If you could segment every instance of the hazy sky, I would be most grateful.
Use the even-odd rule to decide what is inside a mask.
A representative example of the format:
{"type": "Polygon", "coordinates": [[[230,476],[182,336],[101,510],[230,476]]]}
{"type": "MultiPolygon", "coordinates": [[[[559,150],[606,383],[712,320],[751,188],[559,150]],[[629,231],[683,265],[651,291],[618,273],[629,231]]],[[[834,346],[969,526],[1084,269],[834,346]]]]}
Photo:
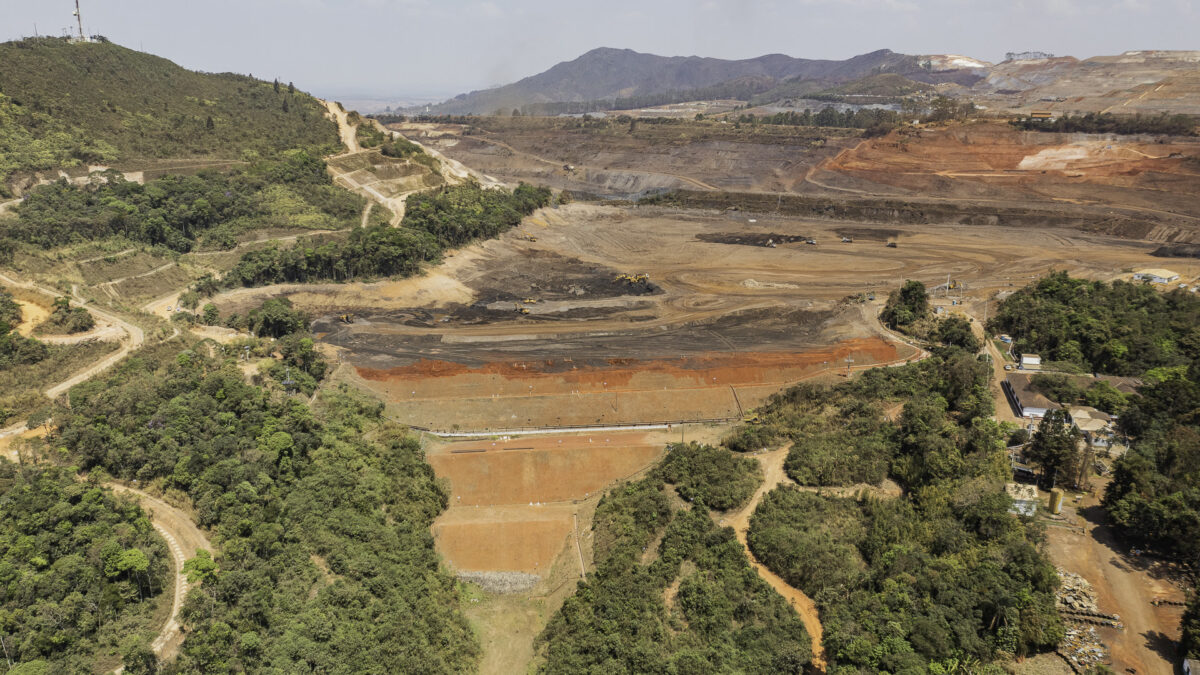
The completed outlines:
{"type": "MultiPolygon", "coordinates": [[[[368,0],[81,0],[85,32],[102,34],[119,43],[167,57],[187,67],[207,71],[234,71],[295,82],[297,86],[324,96],[378,95],[383,96],[449,95],[521,79],[600,45],[662,54],[745,58],[776,52],[798,57],[838,59],[883,48],[911,54],[960,53],[995,62],[1007,51],[1038,50],[1084,57],[1136,49],[1200,49],[1200,0],[368,0]]],[[[0,40],[33,34],[58,34],[72,22],[73,0],[0,0],[0,40]]]]}

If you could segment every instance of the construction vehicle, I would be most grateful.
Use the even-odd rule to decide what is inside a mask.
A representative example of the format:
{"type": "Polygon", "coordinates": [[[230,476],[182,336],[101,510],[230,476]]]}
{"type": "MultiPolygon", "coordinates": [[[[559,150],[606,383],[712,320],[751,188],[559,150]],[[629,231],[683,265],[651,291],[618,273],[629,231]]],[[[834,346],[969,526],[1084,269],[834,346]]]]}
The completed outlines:
{"type": "Polygon", "coordinates": [[[350,324],[354,323],[354,315],[347,313],[339,315],[339,321],[345,324],[350,324]]]}
{"type": "Polygon", "coordinates": [[[526,304],[535,304],[539,301],[538,300],[534,298],[526,298],[522,301],[526,304]]]}
{"type": "Polygon", "coordinates": [[[630,274],[620,274],[613,280],[617,282],[624,282],[631,285],[638,284],[645,284],[649,283],[649,275],[643,273],[634,275],[630,274]]]}
{"type": "Polygon", "coordinates": [[[742,422],[746,424],[756,425],[762,423],[761,417],[758,412],[753,412],[743,417],[742,422]]]}
{"type": "Polygon", "coordinates": [[[525,315],[530,314],[530,310],[519,302],[514,302],[514,309],[519,313],[525,315]]]}
{"type": "Polygon", "coordinates": [[[897,248],[897,246],[896,242],[888,242],[885,247],[892,248],[897,248]]]}
{"type": "Polygon", "coordinates": [[[853,239],[849,237],[844,236],[840,239],[842,243],[852,243],[853,239]]]}
{"type": "Polygon", "coordinates": [[[805,241],[806,244],[811,245],[816,245],[816,243],[815,239],[810,238],[805,241]]]}

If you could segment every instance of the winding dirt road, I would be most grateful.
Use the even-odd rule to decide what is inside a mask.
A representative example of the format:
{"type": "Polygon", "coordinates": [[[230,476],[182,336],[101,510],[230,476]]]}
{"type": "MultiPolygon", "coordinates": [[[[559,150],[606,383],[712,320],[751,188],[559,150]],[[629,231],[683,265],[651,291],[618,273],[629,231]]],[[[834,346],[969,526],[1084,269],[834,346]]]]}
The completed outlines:
{"type": "MultiPolygon", "coordinates": [[[[78,305],[85,308],[95,317],[101,319],[124,332],[126,337],[121,340],[119,349],[63,381],[53,385],[44,390],[44,394],[50,399],[54,399],[68,391],[72,387],[88,380],[106,370],[143,345],[145,341],[144,331],[139,327],[124,320],[117,315],[90,305],[86,299],[79,295],[77,287],[72,287],[72,294],[78,305]]],[[[32,290],[54,298],[60,297],[62,293],[40,286],[33,282],[20,281],[0,272],[0,282],[13,286],[32,290]]],[[[18,435],[28,430],[26,424],[22,423],[0,430],[0,438],[18,435]]]]}
{"type": "MultiPolygon", "coordinates": [[[[212,545],[205,534],[195,524],[189,515],[159,499],[137,489],[110,482],[107,486],[118,494],[126,494],[134,496],[148,513],[152,524],[168,545],[171,555],[173,568],[176,575],[174,595],[170,617],[151,644],[151,649],[163,660],[174,658],[183,639],[179,617],[189,586],[183,567],[186,560],[195,556],[199,549],[213,551],[212,545]]],[[[113,672],[120,674],[124,671],[122,666],[113,672]]]]}
{"type": "Polygon", "coordinates": [[[737,539],[742,545],[749,563],[759,576],[788,602],[800,616],[812,641],[812,666],[820,672],[824,672],[826,664],[822,642],[823,630],[815,603],[803,592],[793,587],[757,560],[749,548],[747,541],[747,535],[752,515],[764,496],[781,483],[791,483],[784,471],[783,465],[792,444],[790,443],[781,448],[755,456],[763,471],[764,480],[749,502],[740,510],[725,516],[722,523],[734,528],[737,539]]]}

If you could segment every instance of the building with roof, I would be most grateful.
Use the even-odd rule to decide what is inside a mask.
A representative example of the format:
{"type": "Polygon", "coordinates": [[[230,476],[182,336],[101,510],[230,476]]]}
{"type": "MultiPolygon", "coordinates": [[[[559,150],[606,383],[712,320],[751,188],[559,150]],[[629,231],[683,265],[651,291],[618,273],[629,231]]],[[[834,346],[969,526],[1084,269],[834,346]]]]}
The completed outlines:
{"type": "Polygon", "coordinates": [[[1050,400],[1032,387],[1032,375],[1021,373],[1012,373],[1007,375],[1002,387],[1013,406],[1021,416],[1032,419],[1044,417],[1051,410],[1061,409],[1060,405],[1050,400]]]}
{"type": "Polygon", "coordinates": [[[1081,431],[1085,442],[1096,448],[1109,448],[1113,441],[1113,417],[1104,412],[1088,406],[1075,406],[1068,409],[1067,414],[1071,424],[1081,431]]]}
{"type": "Polygon", "coordinates": [[[1036,354],[1021,354],[1020,367],[1023,369],[1039,369],[1041,366],[1041,357],[1036,354]]]}
{"type": "Polygon", "coordinates": [[[1147,281],[1157,284],[1167,284],[1178,280],[1180,275],[1170,270],[1159,268],[1150,268],[1135,271],[1133,278],[1135,280],[1147,281]]]}
{"type": "Polygon", "coordinates": [[[1182,672],[1186,675],[1200,675],[1200,659],[1193,659],[1189,658],[1184,660],[1182,666],[1182,672]]]}

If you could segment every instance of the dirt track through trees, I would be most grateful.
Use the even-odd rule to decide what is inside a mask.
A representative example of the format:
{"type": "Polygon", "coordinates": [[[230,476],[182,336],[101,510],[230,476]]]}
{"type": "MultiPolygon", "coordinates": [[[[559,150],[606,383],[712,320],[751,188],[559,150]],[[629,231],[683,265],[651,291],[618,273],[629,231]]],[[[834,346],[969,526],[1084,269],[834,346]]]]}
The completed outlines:
{"type": "Polygon", "coordinates": [[[751,566],[759,576],[781,595],[800,616],[812,641],[812,666],[821,673],[825,671],[824,649],[822,644],[823,630],[815,603],[803,592],[793,587],[757,560],[749,549],[747,538],[751,517],[764,496],[778,485],[791,482],[783,468],[791,443],[781,448],[754,456],[761,466],[764,480],[749,502],[741,509],[724,517],[722,523],[733,528],[751,566]]]}
{"type": "MultiPolygon", "coordinates": [[[[214,552],[211,544],[204,533],[197,527],[189,515],[159,499],[137,489],[115,483],[107,484],[115,493],[133,495],[148,513],[152,524],[168,544],[175,576],[174,592],[170,616],[151,644],[151,649],[164,661],[174,658],[183,639],[180,614],[190,585],[182,569],[185,561],[196,556],[196,552],[201,549],[214,552]]],[[[121,674],[123,667],[114,671],[121,674]]]]}

